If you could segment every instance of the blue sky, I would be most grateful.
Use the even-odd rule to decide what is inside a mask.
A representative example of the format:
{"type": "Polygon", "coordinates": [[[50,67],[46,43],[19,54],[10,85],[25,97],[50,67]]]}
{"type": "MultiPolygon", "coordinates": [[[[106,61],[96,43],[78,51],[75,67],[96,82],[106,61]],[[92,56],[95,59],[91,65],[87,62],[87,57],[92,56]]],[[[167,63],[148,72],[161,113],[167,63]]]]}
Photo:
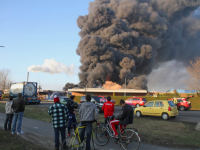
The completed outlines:
{"type": "Polygon", "coordinates": [[[43,65],[45,59],[53,59],[57,62],[69,66],[73,63],[76,69],[73,76],[67,75],[66,73],[54,74],[29,72],[29,82],[39,82],[44,90],[62,90],[62,88],[67,82],[78,83],[79,81],[77,73],[80,65],[80,57],[76,53],[76,49],[80,40],[78,33],[80,30],[77,26],[76,21],[79,15],[84,15],[88,14],[88,5],[91,0],[77,0],[69,1],[63,0],[59,1],[39,0],[30,1],[18,0],[19,1],[12,0],[8,1],[0,1],[0,34],[1,32],[0,41],[0,45],[5,47],[0,49],[0,70],[4,68],[11,70],[11,75],[10,77],[13,82],[21,82],[27,80],[27,68],[33,65],[43,65]]]}

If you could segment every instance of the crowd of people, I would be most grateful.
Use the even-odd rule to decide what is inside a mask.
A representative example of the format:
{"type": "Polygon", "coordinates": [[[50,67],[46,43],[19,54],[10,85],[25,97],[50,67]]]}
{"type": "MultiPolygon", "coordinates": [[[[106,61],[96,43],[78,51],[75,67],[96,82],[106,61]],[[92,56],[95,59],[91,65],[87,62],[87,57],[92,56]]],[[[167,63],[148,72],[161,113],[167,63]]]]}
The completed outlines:
{"type": "MultiPolygon", "coordinates": [[[[59,150],[60,145],[59,138],[61,134],[61,141],[63,142],[66,136],[66,126],[68,129],[68,136],[70,136],[70,132],[72,125],[75,131],[76,127],[76,115],[73,103],[75,96],[71,96],[66,105],[60,103],[59,97],[55,95],[54,98],[54,104],[49,107],[47,113],[52,116],[52,126],[54,130],[55,146],[55,150],[59,150]],[[68,121],[68,126],[66,125],[68,121]]],[[[124,100],[120,100],[120,104],[122,107],[121,113],[117,116],[114,117],[113,116],[114,111],[114,105],[111,101],[111,97],[109,95],[107,98],[107,102],[104,103],[102,109],[104,113],[105,123],[108,121],[108,117],[113,117],[113,119],[109,123],[111,129],[112,129],[114,137],[117,139],[118,137],[118,133],[116,128],[119,124],[120,128],[120,132],[123,132],[121,127],[125,127],[129,124],[133,124],[133,110],[131,106],[126,104],[124,100]]],[[[4,125],[4,130],[11,130],[12,134],[25,134],[21,129],[23,114],[25,107],[25,101],[22,97],[22,95],[20,92],[17,99],[13,100],[11,95],[5,106],[6,114],[6,119],[4,125]],[[12,122],[14,115],[14,121],[12,122]],[[16,125],[17,127],[17,133],[16,130],[16,125]],[[13,125],[11,129],[11,124],[13,125]]],[[[90,150],[90,143],[92,131],[92,123],[97,121],[99,113],[97,107],[91,100],[91,95],[86,95],[86,102],[80,105],[79,114],[80,118],[81,126],[86,126],[86,128],[80,128],[80,137],[81,143],[84,139],[85,131],[87,136],[86,141],[86,150],[90,150]]],[[[66,143],[63,144],[63,149],[67,149],[66,143]]]]}
{"type": "Polygon", "coordinates": [[[17,98],[13,101],[13,97],[11,96],[10,96],[8,101],[7,102],[5,106],[6,115],[6,119],[4,125],[4,130],[12,131],[12,134],[19,134],[17,135],[21,134],[25,134],[23,133],[25,132],[21,131],[21,127],[22,123],[23,113],[25,109],[25,102],[23,98],[22,99],[22,95],[23,94],[19,93],[17,98]],[[14,116],[14,120],[12,124],[13,116],[14,116]],[[16,125],[17,127],[17,133],[16,132],[16,125]],[[11,123],[12,125],[12,129],[11,127],[11,123]]]}

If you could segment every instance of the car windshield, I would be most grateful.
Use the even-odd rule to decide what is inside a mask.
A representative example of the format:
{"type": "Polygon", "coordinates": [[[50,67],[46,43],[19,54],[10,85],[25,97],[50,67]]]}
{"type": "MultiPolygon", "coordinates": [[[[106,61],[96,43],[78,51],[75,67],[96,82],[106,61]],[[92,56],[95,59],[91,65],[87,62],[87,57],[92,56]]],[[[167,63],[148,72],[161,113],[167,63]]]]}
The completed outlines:
{"type": "Polygon", "coordinates": [[[0,92],[0,95],[2,95],[2,92],[0,92]]]}
{"type": "Polygon", "coordinates": [[[97,97],[95,96],[93,97],[97,103],[104,103],[101,101],[102,97],[97,97]]]}
{"type": "Polygon", "coordinates": [[[70,100],[70,98],[63,98],[65,101],[70,100]]]}
{"type": "Polygon", "coordinates": [[[176,106],[173,101],[168,101],[169,105],[174,107],[175,106],[176,106]]]}
{"type": "Polygon", "coordinates": [[[147,102],[146,98],[141,99],[146,102],[147,102]]]}
{"type": "Polygon", "coordinates": [[[190,101],[186,98],[185,99],[186,101],[190,101]]]}

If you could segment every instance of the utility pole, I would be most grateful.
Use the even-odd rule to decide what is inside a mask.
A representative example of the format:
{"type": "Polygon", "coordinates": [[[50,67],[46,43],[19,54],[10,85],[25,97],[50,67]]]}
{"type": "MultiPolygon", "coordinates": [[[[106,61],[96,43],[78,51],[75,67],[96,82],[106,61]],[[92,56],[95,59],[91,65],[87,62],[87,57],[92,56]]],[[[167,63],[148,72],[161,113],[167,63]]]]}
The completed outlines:
{"type": "Polygon", "coordinates": [[[0,47],[4,47],[5,46],[0,46],[0,47]]]}
{"type": "Polygon", "coordinates": [[[126,96],[126,77],[125,80],[125,87],[124,96],[126,96]]]}
{"type": "Polygon", "coordinates": [[[29,71],[27,74],[27,81],[28,83],[29,75],[29,71]]]}

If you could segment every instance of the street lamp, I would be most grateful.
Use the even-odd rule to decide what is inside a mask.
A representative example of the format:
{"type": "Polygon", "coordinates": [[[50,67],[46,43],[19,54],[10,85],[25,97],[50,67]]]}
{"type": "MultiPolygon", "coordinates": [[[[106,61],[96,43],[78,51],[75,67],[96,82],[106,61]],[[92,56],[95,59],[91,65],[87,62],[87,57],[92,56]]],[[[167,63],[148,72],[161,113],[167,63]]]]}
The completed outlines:
{"type": "Polygon", "coordinates": [[[125,86],[124,97],[126,96],[126,77],[125,80],[125,86]]]}

